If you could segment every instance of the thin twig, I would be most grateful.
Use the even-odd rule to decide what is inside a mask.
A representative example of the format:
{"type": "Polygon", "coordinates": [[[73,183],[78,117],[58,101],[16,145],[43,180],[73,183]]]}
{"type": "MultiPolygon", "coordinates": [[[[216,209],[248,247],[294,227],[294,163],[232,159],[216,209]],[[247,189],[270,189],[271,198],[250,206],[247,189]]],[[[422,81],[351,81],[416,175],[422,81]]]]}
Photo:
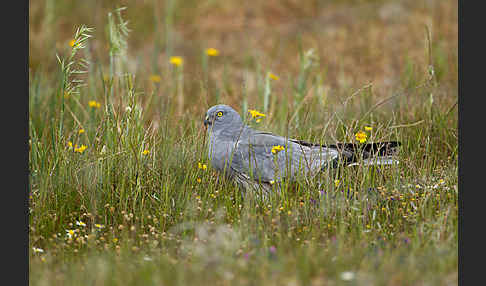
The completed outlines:
{"type": "Polygon", "coordinates": [[[419,121],[414,123],[406,124],[402,124],[389,127],[391,129],[395,128],[410,127],[418,125],[424,122],[426,120],[421,120],[419,121]]]}
{"type": "Polygon", "coordinates": [[[446,113],[446,117],[451,111],[452,113],[452,111],[458,103],[458,100],[456,100],[456,101],[449,109],[446,113]]]}

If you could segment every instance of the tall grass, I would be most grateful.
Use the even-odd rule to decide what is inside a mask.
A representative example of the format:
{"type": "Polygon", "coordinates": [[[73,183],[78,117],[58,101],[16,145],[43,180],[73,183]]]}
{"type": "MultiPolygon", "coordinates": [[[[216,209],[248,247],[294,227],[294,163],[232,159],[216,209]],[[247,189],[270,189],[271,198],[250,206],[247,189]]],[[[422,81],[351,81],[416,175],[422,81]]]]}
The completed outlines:
{"type": "Polygon", "coordinates": [[[165,9],[164,32],[160,45],[152,45],[151,58],[163,58],[164,64],[144,70],[139,60],[130,57],[129,40],[136,33],[124,17],[131,9],[120,8],[106,13],[104,26],[89,28],[82,25],[74,31],[74,44],[58,51],[57,71],[51,74],[43,70],[33,74],[29,87],[30,249],[29,278],[31,285],[161,285],[213,284],[218,285],[348,285],[440,285],[457,283],[457,112],[454,108],[458,91],[448,88],[458,83],[445,81],[450,75],[445,58],[428,33],[423,36],[431,42],[426,66],[411,60],[386,97],[375,82],[334,87],[317,50],[305,48],[295,54],[296,68],[276,71],[249,55],[238,80],[233,78],[232,70],[240,67],[229,57],[203,57],[199,72],[189,65],[192,56],[179,52],[176,36],[177,2],[167,1],[165,9]],[[359,166],[329,170],[312,179],[301,177],[295,183],[285,185],[281,194],[273,193],[268,201],[244,192],[212,169],[207,157],[206,134],[202,126],[205,111],[211,104],[229,101],[253,127],[292,137],[316,142],[355,141],[357,131],[366,131],[369,142],[396,140],[402,141],[398,166],[372,167],[359,166]],[[268,115],[259,123],[246,116],[247,110],[257,108],[268,115]],[[185,62],[179,66],[170,64],[171,56],[181,56],[185,62]],[[94,43],[108,47],[102,53],[89,47],[94,43]],[[161,76],[159,80],[149,79],[152,73],[161,76]],[[106,37],[97,38],[103,28],[106,37]],[[430,77],[431,68],[436,72],[430,77]]]}

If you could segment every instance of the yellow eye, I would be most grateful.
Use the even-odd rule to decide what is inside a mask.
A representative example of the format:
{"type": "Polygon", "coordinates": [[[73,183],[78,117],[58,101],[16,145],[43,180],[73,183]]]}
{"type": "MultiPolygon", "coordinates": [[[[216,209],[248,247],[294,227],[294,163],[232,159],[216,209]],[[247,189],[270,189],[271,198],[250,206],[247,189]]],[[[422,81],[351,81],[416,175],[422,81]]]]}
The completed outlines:
{"type": "Polygon", "coordinates": [[[217,113],[217,115],[218,117],[222,117],[223,115],[223,113],[221,111],[217,113]]]}

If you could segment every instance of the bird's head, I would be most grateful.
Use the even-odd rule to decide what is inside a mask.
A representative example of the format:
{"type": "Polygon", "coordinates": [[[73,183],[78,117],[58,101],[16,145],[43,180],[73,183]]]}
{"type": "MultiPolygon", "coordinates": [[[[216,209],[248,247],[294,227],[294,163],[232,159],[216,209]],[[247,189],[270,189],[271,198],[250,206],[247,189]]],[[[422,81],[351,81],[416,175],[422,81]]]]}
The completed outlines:
{"type": "Polygon", "coordinates": [[[204,121],[204,125],[212,130],[212,132],[215,132],[227,129],[231,130],[235,130],[234,126],[235,127],[241,127],[242,121],[240,116],[234,109],[227,105],[221,104],[210,107],[207,112],[204,121]]]}

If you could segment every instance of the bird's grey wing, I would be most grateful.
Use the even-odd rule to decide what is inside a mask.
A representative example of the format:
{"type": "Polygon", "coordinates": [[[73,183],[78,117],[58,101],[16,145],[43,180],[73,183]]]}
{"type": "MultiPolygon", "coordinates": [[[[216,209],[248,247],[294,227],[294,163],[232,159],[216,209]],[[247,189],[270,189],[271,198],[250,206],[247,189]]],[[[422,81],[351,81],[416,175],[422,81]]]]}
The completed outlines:
{"type": "Polygon", "coordinates": [[[263,182],[269,182],[274,180],[275,174],[274,158],[271,151],[273,146],[279,145],[280,141],[274,141],[273,144],[269,141],[265,142],[261,142],[259,138],[248,137],[241,139],[237,142],[231,165],[233,171],[246,174],[246,175],[255,180],[263,182]]]}
{"type": "Polygon", "coordinates": [[[338,152],[333,149],[323,147],[319,145],[313,146],[308,146],[305,144],[300,144],[295,140],[272,134],[267,132],[254,131],[238,141],[234,159],[233,160],[233,165],[238,171],[246,173],[258,180],[265,182],[276,180],[286,176],[293,177],[299,172],[307,175],[320,171],[329,161],[334,159],[338,156],[338,152]],[[275,154],[272,152],[272,148],[279,145],[286,149],[275,154]]]}

